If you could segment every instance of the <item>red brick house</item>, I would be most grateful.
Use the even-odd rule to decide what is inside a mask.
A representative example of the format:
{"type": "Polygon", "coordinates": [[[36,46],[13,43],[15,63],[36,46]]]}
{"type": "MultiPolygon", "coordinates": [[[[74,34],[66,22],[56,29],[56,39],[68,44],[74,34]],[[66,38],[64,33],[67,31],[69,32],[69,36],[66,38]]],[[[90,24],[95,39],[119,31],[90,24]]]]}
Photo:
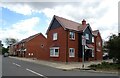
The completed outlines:
{"type": "Polygon", "coordinates": [[[94,31],[93,32],[89,24],[85,22],[87,21],[84,20],[80,23],[75,22],[64,18],[60,17],[54,15],[52,20],[50,24],[46,33],[47,34],[47,38],[41,33],[36,34],[27,38],[22,40],[14,45],[13,46],[15,54],[21,57],[34,58],[40,59],[43,60],[51,60],[56,61],[69,62],[73,61],[74,62],[80,62],[82,61],[83,53],[84,50],[84,60],[87,61],[98,60],[102,60],[102,39],[99,31],[98,30],[94,31]],[[83,36],[85,39],[85,44],[83,47],[82,43],[83,39],[82,41],[83,36]]]}
{"type": "Polygon", "coordinates": [[[27,38],[22,40],[18,43],[17,43],[16,47],[17,47],[16,55],[20,56],[20,57],[35,58],[44,60],[48,60],[48,55],[46,47],[47,45],[47,40],[45,36],[41,33],[37,33],[39,34],[36,34],[27,38]]]}
{"type": "MultiPolygon", "coordinates": [[[[85,36],[86,40],[86,46],[84,46],[84,51],[85,51],[84,53],[85,61],[94,60],[94,58],[98,59],[102,58],[102,55],[100,54],[94,54],[97,53],[93,51],[96,51],[93,44],[92,39],[94,37],[92,31],[92,30],[89,24],[88,23],[87,25],[85,20],[82,21],[82,24],[60,17],[56,16],[54,16],[50,24],[46,33],[47,35],[47,47],[49,55],[49,59],[52,60],[57,61],[68,62],[75,61],[73,62],[82,61],[82,54],[83,50],[82,41],[82,36],[85,36]],[[96,56],[97,55],[99,56],[96,56]]],[[[102,41],[101,42],[102,44],[102,41]]]]}
{"type": "Polygon", "coordinates": [[[18,43],[13,43],[15,44],[10,45],[8,52],[9,52],[9,55],[16,55],[17,47],[18,43]]]}
{"type": "Polygon", "coordinates": [[[94,40],[94,46],[95,50],[94,48],[95,54],[95,60],[102,60],[102,57],[101,56],[103,55],[102,50],[102,40],[99,30],[95,30],[94,32],[93,30],[94,40]]]}

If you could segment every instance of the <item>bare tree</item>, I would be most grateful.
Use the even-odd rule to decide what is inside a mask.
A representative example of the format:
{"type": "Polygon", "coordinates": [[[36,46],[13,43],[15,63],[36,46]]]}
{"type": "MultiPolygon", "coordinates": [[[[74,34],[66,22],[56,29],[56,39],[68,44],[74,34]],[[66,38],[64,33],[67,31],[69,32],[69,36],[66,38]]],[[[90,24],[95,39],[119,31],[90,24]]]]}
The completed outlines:
{"type": "Polygon", "coordinates": [[[6,38],[5,41],[6,45],[10,46],[11,45],[19,41],[18,39],[12,38],[6,38]]]}

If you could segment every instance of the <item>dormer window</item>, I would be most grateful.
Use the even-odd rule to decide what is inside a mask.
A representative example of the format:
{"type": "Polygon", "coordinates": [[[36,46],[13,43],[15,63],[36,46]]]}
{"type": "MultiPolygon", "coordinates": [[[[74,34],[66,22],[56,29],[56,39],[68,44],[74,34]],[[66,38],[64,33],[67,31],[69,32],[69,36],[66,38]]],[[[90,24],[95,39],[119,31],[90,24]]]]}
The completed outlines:
{"type": "Polygon", "coordinates": [[[69,35],[70,33],[70,37],[69,38],[73,40],[75,40],[75,32],[70,32],[69,35]]]}
{"type": "Polygon", "coordinates": [[[53,33],[53,40],[57,40],[58,33],[57,35],[57,33],[53,33]]]}
{"type": "Polygon", "coordinates": [[[85,34],[86,40],[89,40],[89,34],[85,34]]]}

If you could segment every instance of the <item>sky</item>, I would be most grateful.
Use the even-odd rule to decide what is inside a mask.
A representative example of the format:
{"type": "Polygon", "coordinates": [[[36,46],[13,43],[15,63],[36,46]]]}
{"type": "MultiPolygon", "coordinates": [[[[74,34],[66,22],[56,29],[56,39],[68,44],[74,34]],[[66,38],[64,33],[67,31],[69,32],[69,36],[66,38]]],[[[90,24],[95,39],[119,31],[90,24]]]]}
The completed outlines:
{"type": "Polygon", "coordinates": [[[75,0],[77,1],[69,0],[65,1],[61,0],[57,2],[53,1],[49,2],[48,1],[42,2],[38,1],[30,0],[30,2],[27,1],[21,2],[20,1],[16,2],[14,0],[10,2],[10,0],[5,0],[0,3],[1,12],[0,13],[0,35],[0,40],[2,40],[4,44],[5,37],[6,38],[14,38],[20,40],[21,40],[37,33],[43,33],[46,37],[46,32],[52,19],[53,15],[55,15],[66,18],[67,19],[72,20],[76,22],[81,23],[81,22],[84,18],[88,24],[89,23],[93,31],[94,30],[99,30],[101,34],[103,40],[108,40],[109,36],[113,34],[117,34],[118,32],[118,3],[120,0],[75,0]]]}

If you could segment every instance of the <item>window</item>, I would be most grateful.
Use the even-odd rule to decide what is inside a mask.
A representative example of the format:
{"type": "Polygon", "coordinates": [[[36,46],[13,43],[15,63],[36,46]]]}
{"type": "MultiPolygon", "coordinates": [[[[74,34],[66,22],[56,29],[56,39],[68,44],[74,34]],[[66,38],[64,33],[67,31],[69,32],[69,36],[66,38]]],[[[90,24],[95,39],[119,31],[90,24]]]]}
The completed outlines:
{"type": "Polygon", "coordinates": [[[53,33],[53,40],[57,40],[57,33],[53,33]]]}
{"type": "Polygon", "coordinates": [[[75,33],[74,32],[70,32],[70,39],[74,40],[75,38],[75,33]]]}
{"type": "Polygon", "coordinates": [[[45,45],[41,44],[41,48],[45,47],[43,46],[45,45]]]}
{"type": "Polygon", "coordinates": [[[89,39],[89,34],[86,34],[85,36],[88,41],[89,39]]]}
{"type": "Polygon", "coordinates": [[[30,53],[27,54],[30,56],[30,53]]]}
{"type": "Polygon", "coordinates": [[[99,41],[98,45],[101,46],[101,43],[99,41]]]}
{"type": "Polygon", "coordinates": [[[23,42],[22,46],[26,45],[24,44],[23,42]]]}
{"type": "Polygon", "coordinates": [[[33,56],[33,53],[31,53],[31,56],[33,56]]]}
{"type": "Polygon", "coordinates": [[[92,41],[94,44],[94,37],[92,37],[92,41]]]}
{"type": "Polygon", "coordinates": [[[75,57],[75,49],[73,48],[69,48],[69,57],[75,57]]]}
{"type": "Polygon", "coordinates": [[[97,48],[97,51],[100,52],[100,50],[101,49],[97,48]]]}
{"type": "Polygon", "coordinates": [[[54,48],[50,48],[50,56],[57,57],[59,56],[59,47],[52,47],[54,48]]]}
{"type": "Polygon", "coordinates": [[[94,57],[94,49],[92,49],[92,57],[94,57]]]}

